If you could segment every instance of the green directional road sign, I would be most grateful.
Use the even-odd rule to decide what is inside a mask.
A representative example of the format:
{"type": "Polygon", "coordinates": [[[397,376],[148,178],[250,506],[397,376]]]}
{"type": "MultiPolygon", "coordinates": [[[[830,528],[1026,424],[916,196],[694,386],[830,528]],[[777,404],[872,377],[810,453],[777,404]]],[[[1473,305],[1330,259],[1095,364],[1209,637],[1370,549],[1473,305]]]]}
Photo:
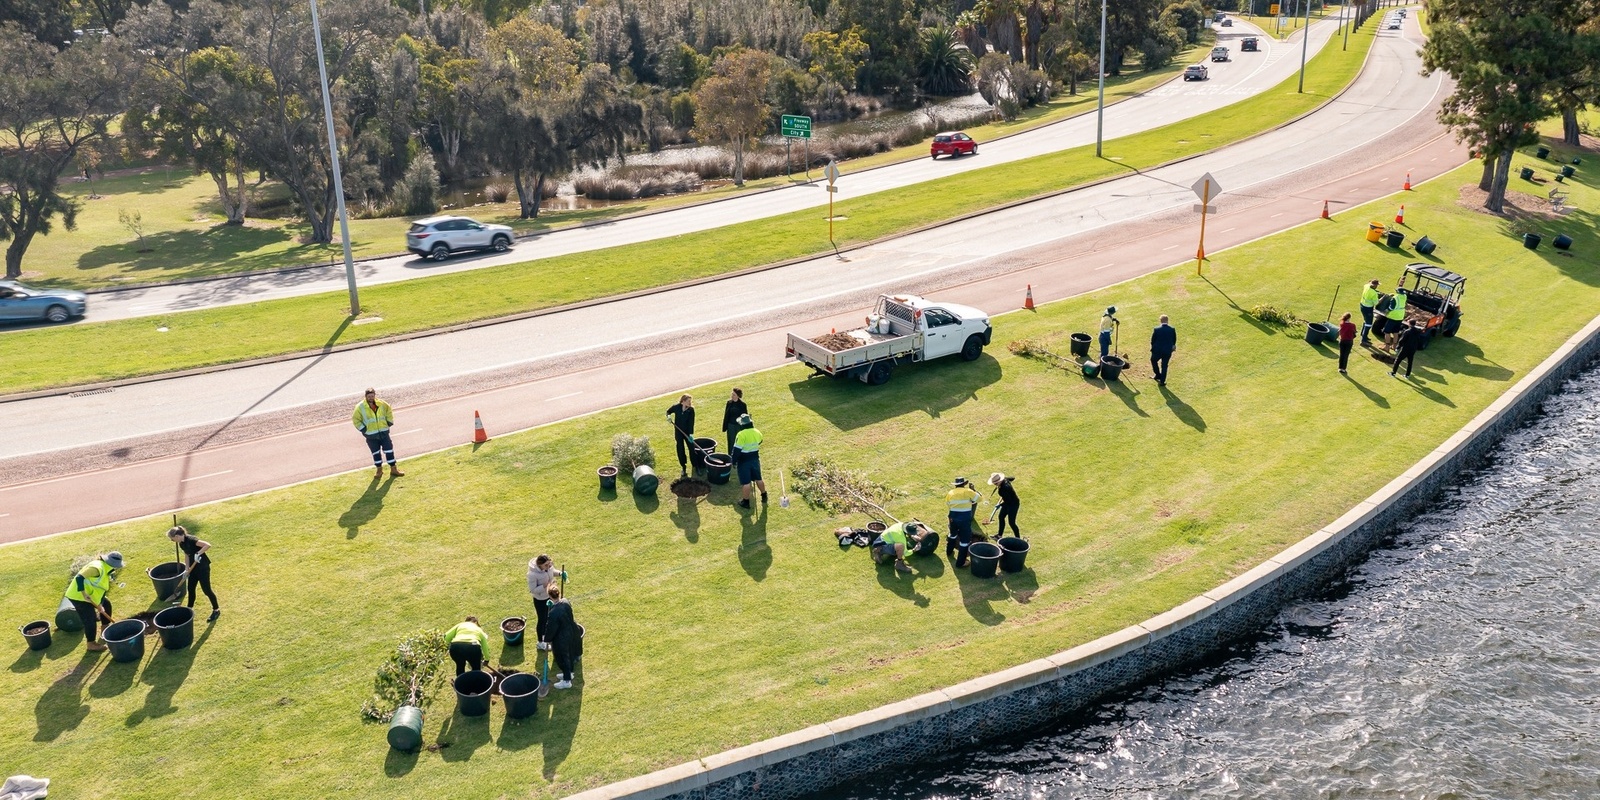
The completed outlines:
{"type": "Polygon", "coordinates": [[[806,116],[782,115],[780,123],[781,135],[785,137],[812,139],[812,119],[806,116]]]}

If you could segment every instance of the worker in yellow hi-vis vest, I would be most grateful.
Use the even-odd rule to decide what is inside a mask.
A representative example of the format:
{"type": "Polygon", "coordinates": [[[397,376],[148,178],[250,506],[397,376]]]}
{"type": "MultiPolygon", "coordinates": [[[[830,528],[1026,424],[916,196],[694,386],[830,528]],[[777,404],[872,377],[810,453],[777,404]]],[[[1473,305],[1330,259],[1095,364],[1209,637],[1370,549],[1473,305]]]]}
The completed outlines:
{"type": "Polygon", "coordinates": [[[972,539],[972,525],[978,503],[982,500],[981,494],[973,488],[965,477],[956,477],[946,496],[950,532],[947,541],[947,556],[955,558],[954,564],[957,568],[966,566],[968,554],[972,539]]]}
{"type": "Polygon", "coordinates": [[[67,587],[65,596],[73,605],[83,623],[88,651],[96,652],[108,650],[107,646],[97,640],[97,623],[102,619],[109,625],[115,622],[112,616],[112,606],[106,595],[116,583],[118,575],[124,564],[123,556],[119,552],[113,551],[94,560],[79,570],[67,587]]]}

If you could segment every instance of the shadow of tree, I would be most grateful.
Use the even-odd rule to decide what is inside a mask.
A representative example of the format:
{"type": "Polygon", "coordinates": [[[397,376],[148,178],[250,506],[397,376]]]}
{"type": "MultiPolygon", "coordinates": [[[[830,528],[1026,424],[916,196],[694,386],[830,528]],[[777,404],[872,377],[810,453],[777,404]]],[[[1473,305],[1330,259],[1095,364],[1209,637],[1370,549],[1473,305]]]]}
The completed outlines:
{"type": "Polygon", "coordinates": [[[269,269],[293,264],[326,260],[336,249],[322,245],[302,245],[285,248],[280,246],[292,240],[293,232],[286,227],[265,227],[217,225],[207,229],[163,231],[146,234],[141,241],[102,245],[89,250],[78,257],[77,270],[84,271],[116,267],[144,280],[269,269]]]}

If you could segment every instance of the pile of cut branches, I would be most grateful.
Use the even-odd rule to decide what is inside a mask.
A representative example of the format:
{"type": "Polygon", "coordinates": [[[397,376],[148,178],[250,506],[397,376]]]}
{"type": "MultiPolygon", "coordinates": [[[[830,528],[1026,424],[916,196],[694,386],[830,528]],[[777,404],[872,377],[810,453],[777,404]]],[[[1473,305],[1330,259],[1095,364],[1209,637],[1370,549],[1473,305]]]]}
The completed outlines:
{"type": "Polygon", "coordinates": [[[832,460],[813,455],[807,457],[790,470],[796,481],[794,486],[797,493],[811,505],[834,515],[852,513],[889,516],[883,507],[898,495],[895,491],[870,479],[864,472],[846,469],[832,460]]]}
{"type": "Polygon", "coordinates": [[[448,648],[441,631],[421,631],[402,640],[391,657],[375,674],[373,695],[362,705],[361,712],[366,719],[388,723],[397,709],[403,706],[426,707],[445,674],[442,668],[448,648]]]}

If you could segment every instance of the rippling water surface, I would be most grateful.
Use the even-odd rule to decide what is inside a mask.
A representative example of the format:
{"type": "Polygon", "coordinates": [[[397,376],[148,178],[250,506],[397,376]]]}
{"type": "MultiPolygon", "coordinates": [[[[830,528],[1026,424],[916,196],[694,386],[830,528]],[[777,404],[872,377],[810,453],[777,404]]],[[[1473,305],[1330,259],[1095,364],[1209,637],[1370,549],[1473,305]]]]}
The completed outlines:
{"type": "Polygon", "coordinates": [[[1600,601],[1600,415],[1600,371],[1574,380],[1531,426],[1506,440],[1497,459],[1447,492],[1433,512],[1418,519],[1323,596],[1285,610],[1263,634],[1189,673],[1111,700],[1029,740],[1005,742],[828,793],[825,800],[984,798],[1600,798],[1600,601]]]}

